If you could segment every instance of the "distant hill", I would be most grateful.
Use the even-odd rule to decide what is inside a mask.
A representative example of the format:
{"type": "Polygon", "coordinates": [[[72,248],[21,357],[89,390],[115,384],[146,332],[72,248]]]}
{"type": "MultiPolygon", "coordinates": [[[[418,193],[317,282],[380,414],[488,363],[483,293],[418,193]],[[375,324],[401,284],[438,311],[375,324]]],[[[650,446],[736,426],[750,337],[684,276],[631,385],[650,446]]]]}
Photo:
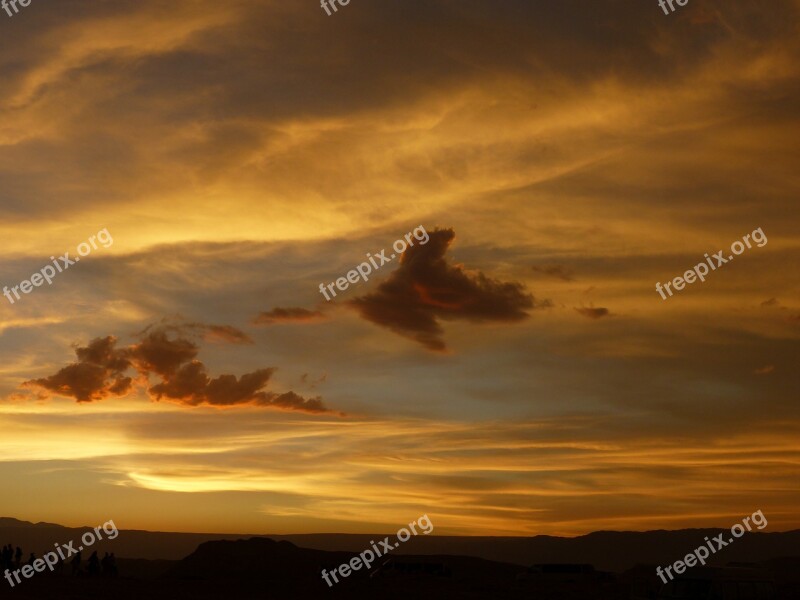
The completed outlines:
{"type": "Polygon", "coordinates": [[[37,527],[61,527],[61,526],[54,524],[42,522],[34,524],[26,521],[21,521],[17,519],[5,517],[0,517],[0,528],[9,527],[7,528],[20,527],[24,528],[37,527]]]}
{"type": "MultiPolygon", "coordinates": [[[[143,558],[153,560],[179,560],[189,555],[202,543],[213,540],[236,539],[253,536],[232,533],[228,534],[154,532],[138,530],[123,530],[115,540],[104,540],[94,546],[96,550],[115,552],[118,557],[133,558],[143,558]]],[[[32,551],[39,555],[51,549],[54,543],[64,543],[72,540],[77,541],[83,533],[93,527],[72,528],[46,523],[32,523],[11,518],[0,517],[0,546],[9,543],[23,548],[26,552],[32,551]]]]}
{"type": "Polygon", "coordinates": [[[309,573],[319,573],[325,564],[334,567],[350,560],[353,554],[346,552],[331,552],[300,548],[287,541],[275,541],[268,538],[255,537],[250,539],[242,539],[234,541],[212,541],[203,543],[191,554],[185,558],[166,575],[171,578],[194,579],[226,579],[232,577],[276,579],[307,577],[309,573]]]}

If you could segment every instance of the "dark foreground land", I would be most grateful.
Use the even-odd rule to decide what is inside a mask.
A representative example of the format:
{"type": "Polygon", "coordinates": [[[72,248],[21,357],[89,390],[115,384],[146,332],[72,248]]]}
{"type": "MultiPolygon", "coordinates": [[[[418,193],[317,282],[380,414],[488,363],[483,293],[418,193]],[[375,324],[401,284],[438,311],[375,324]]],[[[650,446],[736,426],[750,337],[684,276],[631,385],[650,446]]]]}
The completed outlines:
{"type": "MultiPolygon", "coordinates": [[[[37,600],[54,598],[134,600],[145,599],[323,599],[327,598],[460,599],[623,600],[657,598],[660,585],[652,566],[639,566],[620,574],[596,571],[589,565],[572,564],[540,565],[530,568],[471,557],[447,556],[407,556],[385,557],[368,572],[358,571],[330,587],[321,578],[322,567],[330,570],[352,558],[351,552],[332,552],[300,548],[289,542],[254,537],[248,540],[206,542],[182,561],[118,560],[120,575],[116,577],[39,574],[12,589],[6,582],[0,590],[0,597],[37,600]]],[[[754,581],[775,591],[753,596],[752,600],[797,600],[800,596],[800,559],[776,559],[757,565],[696,569],[693,576],[723,573],[729,580],[754,581]]],[[[709,598],[699,593],[678,597],[692,599],[709,598]]]]}

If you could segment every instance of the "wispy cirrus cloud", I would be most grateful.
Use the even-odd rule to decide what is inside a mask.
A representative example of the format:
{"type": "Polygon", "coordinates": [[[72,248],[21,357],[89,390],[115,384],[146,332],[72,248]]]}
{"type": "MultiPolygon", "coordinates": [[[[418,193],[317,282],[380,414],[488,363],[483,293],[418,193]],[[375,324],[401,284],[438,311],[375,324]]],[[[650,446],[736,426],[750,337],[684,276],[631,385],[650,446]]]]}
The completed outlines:
{"type": "Polygon", "coordinates": [[[564,265],[545,265],[543,266],[533,266],[532,269],[534,272],[558,279],[569,282],[575,281],[574,273],[564,265]]]}

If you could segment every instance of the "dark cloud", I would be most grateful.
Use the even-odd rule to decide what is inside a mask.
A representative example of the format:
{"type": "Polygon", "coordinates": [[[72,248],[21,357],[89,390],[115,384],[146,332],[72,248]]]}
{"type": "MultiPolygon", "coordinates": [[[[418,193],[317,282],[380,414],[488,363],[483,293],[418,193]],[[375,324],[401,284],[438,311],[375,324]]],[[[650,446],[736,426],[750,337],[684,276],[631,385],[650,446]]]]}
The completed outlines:
{"type": "Polygon", "coordinates": [[[532,269],[535,272],[566,281],[574,281],[574,273],[563,265],[547,265],[545,266],[533,266],[532,269]]]}
{"type": "Polygon", "coordinates": [[[489,278],[480,272],[467,272],[462,267],[448,264],[445,255],[456,234],[452,229],[431,231],[428,244],[410,247],[402,256],[399,268],[371,294],[355,298],[350,303],[363,318],[417,341],[431,350],[442,351],[446,348],[439,320],[465,320],[473,322],[514,322],[524,320],[528,315],[526,311],[535,308],[533,296],[527,293],[523,285],[515,282],[503,282],[489,278]]]}
{"type": "MultiPolygon", "coordinates": [[[[265,368],[237,377],[231,374],[224,374],[211,379],[203,362],[196,359],[199,349],[197,344],[180,333],[184,326],[161,325],[149,327],[140,333],[141,341],[121,349],[116,347],[117,340],[112,336],[94,339],[88,346],[75,349],[79,361],[61,369],[53,376],[24,382],[23,387],[39,387],[59,395],[74,398],[79,402],[90,402],[127,394],[133,388],[133,379],[123,373],[132,367],[146,380],[152,373],[162,380],[147,390],[155,401],[164,398],[189,406],[205,404],[219,407],[251,404],[314,413],[329,412],[319,397],[308,399],[292,392],[278,393],[265,390],[275,369],[265,368]]],[[[240,343],[242,338],[236,329],[225,326],[204,326],[200,324],[190,324],[186,327],[191,331],[203,330],[240,343]]]]}
{"type": "Polygon", "coordinates": [[[328,408],[325,408],[320,397],[307,399],[291,391],[281,394],[275,394],[269,393],[265,395],[264,401],[259,403],[287,410],[297,410],[314,413],[328,412],[328,408]]]}
{"type": "Polygon", "coordinates": [[[575,310],[580,314],[585,317],[592,319],[600,319],[604,317],[613,316],[607,308],[600,307],[596,308],[590,307],[583,307],[577,308],[576,306],[575,310]]]}
{"type": "Polygon", "coordinates": [[[292,307],[288,308],[275,308],[270,311],[260,313],[253,321],[254,324],[263,325],[286,322],[307,322],[321,319],[325,317],[321,311],[313,311],[303,308],[292,307]]]}
{"type": "Polygon", "coordinates": [[[90,402],[105,399],[109,397],[126,395],[132,387],[132,379],[122,374],[132,365],[124,353],[115,348],[116,338],[112,336],[94,339],[87,347],[78,347],[75,351],[79,361],[61,369],[52,376],[24,382],[23,387],[38,386],[59,395],[73,397],[79,402],[90,402]]]}
{"type": "Polygon", "coordinates": [[[48,377],[25,382],[23,386],[27,387],[36,385],[59,395],[73,397],[79,402],[90,402],[104,399],[114,395],[125,395],[131,388],[131,379],[127,377],[118,377],[109,382],[109,374],[107,370],[99,366],[86,363],[75,363],[63,368],[53,375],[48,377]]]}
{"type": "Polygon", "coordinates": [[[192,405],[200,404],[204,402],[206,398],[205,392],[209,382],[209,378],[207,374],[205,365],[201,361],[194,360],[183,365],[172,375],[159,384],[152,386],[148,392],[158,400],[164,397],[192,405]]]}
{"type": "Polygon", "coordinates": [[[237,379],[234,375],[222,375],[209,381],[206,390],[207,403],[218,405],[226,405],[261,400],[267,395],[262,390],[268,383],[275,369],[261,369],[244,375],[237,379]]]}
{"type": "Polygon", "coordinates": [[[319,397],[307,399],[292,391],[281,394],[263,391],[276,369],[262,369],[237,377],[233,375],[222,375],[213,379],[208,376],[204,365],[198,361],[193,361],[182,366],[176,374],[168,380],[151,388],[150,393],[160,400],[162,396],[190,405],[206,404],[223,407],[249,403],[283,409],[315,413],[329,412],[319,397]]]}
{"type": "Polygon", "coordinates": [[[115,349],[116,339],[114,336],[108,336],[104,338],[97,338],[86,347],[76,349],[76,354],[80,362],[102,366],[114,372],[121,372],[126,370],[130,365],[130,361],[122,353],[115,349]]]}
{"type": "Polygon", "coordinates": [[[765,307],[777,306],[779,305],[779,301],[774,297],[764,301],[760,304],[760,306],[765,307]]]}
{"type": "Polygon", "coordinates": [[[166,378],[172,376],[182,364],[195,358],[199,350],[198,346],[190,340],[185,338],[169,339],[166,328],[158,328],[146,333],[143,340],[138,344],[133,345],[128,352],[132,359],[136,361],[138,369],[144,372],[154,372],[166,378]]]}

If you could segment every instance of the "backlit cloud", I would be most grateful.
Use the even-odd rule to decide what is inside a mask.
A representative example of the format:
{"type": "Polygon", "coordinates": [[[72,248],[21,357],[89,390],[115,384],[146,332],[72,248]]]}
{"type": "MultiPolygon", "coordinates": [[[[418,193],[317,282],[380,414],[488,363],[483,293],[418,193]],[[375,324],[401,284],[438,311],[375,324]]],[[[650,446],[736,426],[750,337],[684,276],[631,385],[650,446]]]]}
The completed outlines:
{"type": "Polygon", "coordinates": [[[453,229],[437,230],[430,233],[430,240],[427,244],[409,247],[402,256],[399,268],[372,293],[353,299],[350,303],[363,318],[417,341],[430,350],[442,351],[446,348],[440,320],[464,320],[474,322],[515,322],[524,320],[535,306],[533,296],[527,292],[522,284],[492,279],[480,272],[469,272],[460,266],[448,264],[445,254],[455,237],[453,229]]]}
{"type": "MultiPolygon", "coordinates": [[[[206,366],[196,358],[200,348],[193,340],[180,336],[183,326],[150,326],[140,334],[142,341],[123,348],[116,348],[117,339],[112,336],[94,339],[88,346],[75,349],[79,361],[62,368],[52,376],[26,381],[24,387],[38,387],[62,396],[75,398],[79,402],[89,402],[125,395],[131,391],[134,379],[123,375],[132,366],[146,382],[150,374],[161,377],[161,382],[148,388],[149,395],[156,400],[164,398],[186,405],[195,406],[203,404],[224,407],[248,404],[314,413],[328,412],[320,397],[305,398],[293,392],[276,393],[265,389],[274,373],[275,368],[265,368],[237,377],[231,374],[224,374],[212,379],[208,374],[206,366]]],[[[190,324],[188,331],[200,330],[221,331],[235,343],[240,342],[241,336],[229,334],[236,329],[219,326],[208,328],[190,324]]]]}

